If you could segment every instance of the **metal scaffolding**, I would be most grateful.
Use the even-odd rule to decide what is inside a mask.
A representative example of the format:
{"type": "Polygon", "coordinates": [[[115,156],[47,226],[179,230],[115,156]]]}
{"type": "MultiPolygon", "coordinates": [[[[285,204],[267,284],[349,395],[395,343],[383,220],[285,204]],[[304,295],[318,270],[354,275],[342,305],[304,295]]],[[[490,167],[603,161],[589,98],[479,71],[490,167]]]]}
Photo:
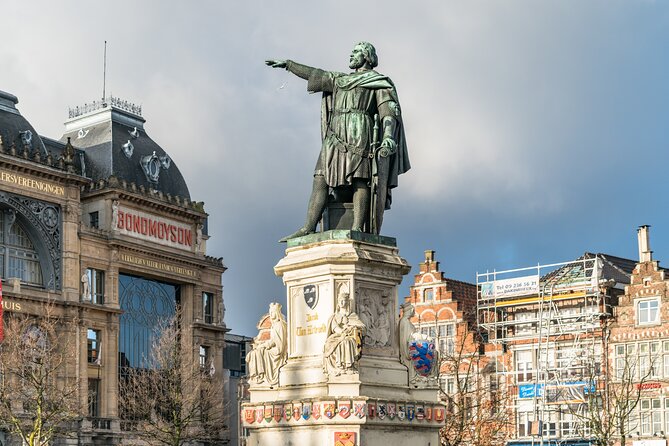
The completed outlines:
{"type": "Polygon", "coordinates": [[[579,410],[585,410],[585,395],[596,390],[596,379],[604,365],[601,333],[602,321],[610,312],[602,275],[602,260],[596,254],[574,261],[502,271],[477,273],[478,300],[477,311],[478,324],[487,333],[489,342],[497,347],[496,372],[512,390],[511,407],[516,418],[516,441],[523,440],[523,444],[542,445],[572,443],[589,439],[587,429],[576,414],[579,410]],[[521,356],[528,359],[521,361],[521,356]]]}

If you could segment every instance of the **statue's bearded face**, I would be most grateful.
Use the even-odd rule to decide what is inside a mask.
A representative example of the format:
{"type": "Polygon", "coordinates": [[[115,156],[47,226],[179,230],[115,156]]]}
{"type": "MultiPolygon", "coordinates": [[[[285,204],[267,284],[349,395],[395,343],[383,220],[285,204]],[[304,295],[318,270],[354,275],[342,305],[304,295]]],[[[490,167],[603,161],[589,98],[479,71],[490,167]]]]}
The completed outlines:
{"type": "Polygon", "coordinates": [[[354,69],[354,70],[362,67],[365,63],[365,58],[364,51],[361,45],[356,45],[353,49],[350,56],[349,64],[349,68],[354,69]]]}

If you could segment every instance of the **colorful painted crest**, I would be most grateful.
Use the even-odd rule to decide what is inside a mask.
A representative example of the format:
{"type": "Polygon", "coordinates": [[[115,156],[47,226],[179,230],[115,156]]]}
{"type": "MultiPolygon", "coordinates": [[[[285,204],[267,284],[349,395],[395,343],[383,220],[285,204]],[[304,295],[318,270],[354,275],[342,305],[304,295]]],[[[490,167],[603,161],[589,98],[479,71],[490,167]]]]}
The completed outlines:
{"type": "Polygon", "coordinates": [[[391,420],[395,418],[397,414],[397,410],[396,405],[395,403],[388,403],[387,406],[388,416],[391,420]]]}
{"type": "Polygon", "coordinates": [[[398,403],[397,408],[397,416],[399,420],[404,420],[406,417],[406,405],[402,403],[403,404],[398,403]]]}
{"type": "Polygon", "coordinates": [[[256,421],[257,423],[261,423],[263,421],[264,413],[264,406],[258,406],[260,407],[256,407],[255,412],[256,421]]]}
{"type": "Polygon", "coordinates": [[[289,404],[284,404],[283,411],[283,417],[285,421],[289,421],[291,419],[292,413],[292,403],[287,403],[289,404]]]}
{"type": "Polygon", "coordinates": [[[379,402],[377,407],[378,409],[378,418],[382,420],[388,415],[388,407],[386,403],[379,402]]]}
{"type": "Polygon", "coordinates": [[[444,421],[445,417],[445,408],[440,406],[439,407],[435,407],[433,411],[435,421],[440,422],[444,421]]]}
{"type": "Polygon", "coordinates": [[[302,404],[298,403],[293,403],[293,418],[296,422],[297,421],[300,419],[302,407],[301,408],[302,404]]]}
{"type": "Polygon", "coordinates": [[[315,418],[313,419],[318,420],[321,416],[321,405],[318,403],[314,402],[312,405],[312,418],[315,418]]]}
{"type": "Polygon", "coordinates": [[[356,442],[356,432],[334,432],[334,446],[355,446],[356,442]]]}
{"type": "Polygon", "coordinates": [[[435,356],[435,346],[434,342],[426,340],[411,340],[409,343],[409,352],[414,368],[419,375],[425,377],[429,376],[433,368],[435,356]]]}
{"type": "Polygon", "coordinates": [[[406,408],[407,419],[412,422],[415,417],[415,406],[413,405],[407,405],[406,408]]]}
{"type": "Polygon", "coordinates": [[[301,416],[304,420],[308,420],[311,415],[311,403],[303,403],[302,406],[302,411],[301,416]]]}
{"type": "Polygon", "coordinates": [[[363,400],[359,402],[354,402],[353,407],[353,412],[356,417],[360,418],[364,418],[366,414],[367,410],[366,409],[366,404],[363,400]]]}
{"type": "Polygon", "coordinates": [[[332,402],[326,402],[322,403],[323,410],[323,414],[328,418],[333,419],[336,414],[335,405],[334,401],[330,401],[332,402]]]}
{"type": "Polygon", "coordinates": [[[351,413],[351,402],[349,401],[338,401],[338,412],[341,417],[345,419],[349,417],[351,413]]]}
{"type": "Polygon", "coordinates": [[[273,416],[273,407],[271,406],[265,406],[264,413],[264,417],[265,421],[269,423],[272,420],[273,416]]]}
{"type": "Polygon", "coordinates": [[[367,414],[368,418],[372,418],[373,419],[376,415],[377,406],[375,402],[368,402],[367,407],[367,414]]]}
{"type": "Polygon", "coordinates": [[[426,407],[425,410],[425,419],[428,420],[432,420],[432,408],[430,407],[426,407]]]}
{"type": "Polygon", "coordinates": [[[255,419],[255,409],[251,408],[247,408],[245,409],[244,410],[244,419],[247,424],[251,424],[254,423],[255,419]]]}
{"type": "Polygon", "coordinates": [[[422,405],[417,405],[416,408],[416,419],[419,420],[424,420],[426,415],[425,412],[425,407],[422,405]]]}
{"type": "Polygon", "coordinates": [[[280,422],[283,417],[283,406],[281,405],[275,405],[273,409],[273,417],[276,422],[280,422]]]}

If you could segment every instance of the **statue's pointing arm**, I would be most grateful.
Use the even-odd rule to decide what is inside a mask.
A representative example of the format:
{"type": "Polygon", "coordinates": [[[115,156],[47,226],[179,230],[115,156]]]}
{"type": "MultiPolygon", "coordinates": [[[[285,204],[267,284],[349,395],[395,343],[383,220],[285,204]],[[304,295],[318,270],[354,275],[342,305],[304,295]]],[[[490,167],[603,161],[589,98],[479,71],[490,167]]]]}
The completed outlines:
{"type": "Polygon", "coordinates": [[[322,70],[311,67],[301,64],[295,62],[291,60],[267,60],[265,63],[269,66],[275,68],[284,68],[300,78],[307,80],[314,76],[316,74],[322,71],[322,70]]]}

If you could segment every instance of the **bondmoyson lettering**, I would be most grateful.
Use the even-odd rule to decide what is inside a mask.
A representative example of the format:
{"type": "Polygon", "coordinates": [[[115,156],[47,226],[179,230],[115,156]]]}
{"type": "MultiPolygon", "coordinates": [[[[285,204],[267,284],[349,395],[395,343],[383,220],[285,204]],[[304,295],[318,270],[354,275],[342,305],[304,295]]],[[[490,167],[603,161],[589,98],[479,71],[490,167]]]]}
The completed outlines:
{"type": "Polygon", "coordinates": [[[156,219],[149,216],[140,215],[129,211],[118,210],[118,222],[117,229],[128,233],[140,235],[163,242],[167,242],[185,247],[193,247],[193,231],[189,228],[156,219]]]}
{"type": "Polygon", "coordinates": [[[0,171],[0,181],[5,183],[14,184],[24,188],[32,189],[55,195],[64,196],[65,192],[64,187],[48,182],[41,181],[30,178],[13,173],[4,171],[0,171]]]}

